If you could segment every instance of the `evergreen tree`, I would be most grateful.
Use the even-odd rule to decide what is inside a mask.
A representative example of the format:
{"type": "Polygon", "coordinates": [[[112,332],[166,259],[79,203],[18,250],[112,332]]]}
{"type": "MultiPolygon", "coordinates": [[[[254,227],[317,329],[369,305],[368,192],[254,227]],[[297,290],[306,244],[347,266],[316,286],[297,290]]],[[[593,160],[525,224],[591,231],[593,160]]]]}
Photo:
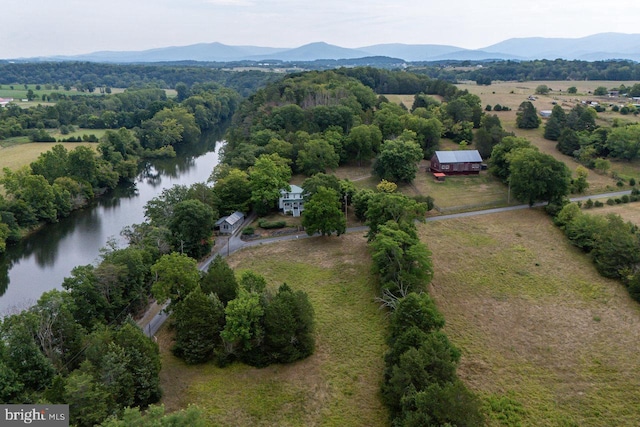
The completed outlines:
{"type": "Polygon", "coordinates": [[[516,123],[518,128],[525,129],[531,129],[538,128],[541,122],[540,117],[538,117],[536,108],[530,101],[525,101],[520,104],[517,114],[516,123]]]}

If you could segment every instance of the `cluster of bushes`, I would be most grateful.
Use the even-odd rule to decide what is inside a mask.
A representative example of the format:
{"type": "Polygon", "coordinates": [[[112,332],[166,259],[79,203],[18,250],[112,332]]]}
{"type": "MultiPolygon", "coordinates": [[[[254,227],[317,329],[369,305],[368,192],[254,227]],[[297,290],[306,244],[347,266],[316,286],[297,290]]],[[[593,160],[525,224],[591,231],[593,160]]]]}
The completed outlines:
{"type": "Polygon", "coordinates": [[[278,221],[269,221],[265,219],[260,219],[258,222],[259,227],[265,229],[277,229],[286,227],[287,225],[286,221],[282,220],[278,221]]]}
{"type": "Polygon", "coordinates": [[[584,214],[576,203],[571,203],[564,206],[554,219],[555,223],[562,228],[572,244],[580,248],[591,257],[599,273],[604,277],[620,279],[627,288],[630,294],[635,300],[640,301],[640,274],[638,270],[640,263],[640,233],[638,227],[630,222],[625,222],[618,214],[609,214],[605,216],[584,214]]]}
{"type": "Polygon", "coordinates": [[[467,389],[457,376],[456,371],[460,356],[459,350],[452,345],[441,330],[445,320],[425,290],[433,275],[430,253],[425,245],[419,241],[414,220],[423,220],[427,206],[398,193],[377,193],[356,195],[357,204],[366,204],[365,216],[369,228],[369,245],[372,253],[374,273],[378,276],[381,290],[381,300],[391,311],[390,332],[387,340],[389,349],[385,356],[385,369],[382,387],[383,400],[389,409],[393,424],[399,426],[439,426],[443,425],[476,426],[484,422],[480,403],[476,396],[467,389]]]}
{"type": "Polygon", "coordinates": [[[71,137],[60,139],[59,138],[59,142],[98,142],[99,140],[95,134],[84,134],[81,136],[71,137]]]}
{"type": "Polygon", "coordinates": [[[188,363],[203,363],[213,358],[221,366],[236,360],[260,367],[275,363],[288,363],[305,358],[313,353],[315,347],[313,309],[306,294],[301,291],[294,291],[286,284],[281,285],[275,293],[268,289],[266,281],[262,276],[246,270],[237,281],[234,272],[221,257],[216,257],[208,271],[184,298],[172,296],[172,304],[174,308],[173,321],[176,333],[173,351],[175,355],[182,358],[188,363]]]}

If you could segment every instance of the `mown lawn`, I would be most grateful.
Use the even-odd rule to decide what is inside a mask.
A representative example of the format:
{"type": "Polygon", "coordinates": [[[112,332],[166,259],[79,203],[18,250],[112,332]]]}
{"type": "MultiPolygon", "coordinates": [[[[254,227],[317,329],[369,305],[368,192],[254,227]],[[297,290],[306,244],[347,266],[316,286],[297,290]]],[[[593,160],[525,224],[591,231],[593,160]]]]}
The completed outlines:
{"type": "Polygon", "coordinates": [[[640,378],[637,374],[640,363],[640,305],[630,299],[620,282],[600,278],[588,257],[569,244],[560,230],[553,226],[549,217],[538,210],[524,210],[462,219],[433,222],[420,226],[421,237],[432,249],[435,273],[431,291],[447,322],[445,329],[449,337],[463,352],[459,373],[466,383],[488,403],[493,402],[494,410],[489,410],[491,426],[635,426],[640,416],[640,378]]]}
{"type": "Polygon", "coordinates": [[[201,366],[187,366],[169,353],[170,333],[165,327],[160,338],[163,366],[161,377],[165,404],[171,411],[193,403],[201,407],[212,425],[235,426],[388,426],[388,415],[380,400],[379,390],[383,369],[383,358],[386,347],[384,340],[387,322],[385,314],[374,300],[376,293],[370,272],[370,257],[366,249],[366,241],[359,233],[339,237],[304,239],[248,249],[232,255],[228,262],[238,272],[248,269],[266,276],[273,289],[285,282],[293,288],[307,291],[315,311],[316,327],[316,352],[308,359],[289,365],[280,365],[259,369],[239,364],[220,369],[211,363],[201,366]]]}

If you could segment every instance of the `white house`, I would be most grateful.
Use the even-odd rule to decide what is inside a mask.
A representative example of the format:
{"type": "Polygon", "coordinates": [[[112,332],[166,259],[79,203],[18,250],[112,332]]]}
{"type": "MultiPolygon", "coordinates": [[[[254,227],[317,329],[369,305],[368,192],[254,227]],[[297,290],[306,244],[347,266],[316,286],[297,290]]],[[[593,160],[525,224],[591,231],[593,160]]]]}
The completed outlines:
{"type": "Polygon", "coordinates": [[[233,234],[242,224],[244,220],[244,213],[237,211],[232,214],[228,216],[223,217],[218,220],[215,225],[219,227],[221,234],[233,234]]]}
{"type": "Polygon", "coordinates": [[[279,208],[282,212],[286,214],[291,213],[295,217],[299,217],[304,209],[304,201],[303,194],[304,190],[300,187],[295,185],[290,185],[290,190],[288,191],[285,189],[280,190],[281,196],[279,199],[279,208]]]}
{"type": "Polygon", "coordinates": [[[13,101],[13,98],[9,98],[3,99],[5,98],[0,98],[0,107],[4,107],[8,104],[13,101]]]}

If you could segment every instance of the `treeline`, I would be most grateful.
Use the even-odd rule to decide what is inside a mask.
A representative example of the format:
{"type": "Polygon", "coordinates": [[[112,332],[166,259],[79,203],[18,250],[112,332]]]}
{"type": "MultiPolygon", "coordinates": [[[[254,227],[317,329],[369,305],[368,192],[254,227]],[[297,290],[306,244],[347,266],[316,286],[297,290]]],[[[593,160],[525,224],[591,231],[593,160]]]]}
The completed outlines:
{"type": "MultiPolygon", "coordinates": [[[[630,222],[625,222],[618,214],[594,215],[584,213],[576,203],[569,203],[564,206],[554,218],[554,222],[563,230],[571,243],[589,255],[598,271],[602,276],[621,280],[633,299],[640,302],[640,274],[638,270],[640,263],[640,232],[637,225],[630,222]]],[[[640,193],[635,188],[631,195],[637,198],[640,193]]]]}
{"type": "Polygon", "coordinates": [[[232,71],[222,70],[210,64],[166,65],[128,65],[85,62],[40,62],[36,63],[0,63],[0,84],[6,85],[35,84],[53,84],[68,88],[74,87],[92,92],[96,87],[124,88],[145,87],[149,85],[163,89],[174,88],[179,82],[190,86],[204,82],[213,82],[235,90],[243,96],[248,96],[267,83],[280,79],[281,75],[275,73],[259,71],[232,71]]]}
{"type": "Polygon", "coordinates": [[[54,92],[47,97],[56,104],[49,106],[40,105],[24,109],[14,104],[0,110],[0,139],[26,135],[41,135],[33,140],[37,141],[47,136],[46,129],[60,129],[61,133],[68,134],[73,127],[96,129],[140,128],[147,139],[152,132],[165,131],[162,127],[150,120],[162,123],[169,119],[176,119],[178,123],[167,122],[163,124],[169,128],[160,138],[172,133],[186,140],[196,136],[190,128],[196,125],[200,128],[198,132],[215,128],[232,116],[240,100],[239,94],[233,90],[211,83],[199,84],[189,87],[182,85],[178,100],[168,99],[164,90],[155,88],[132,89],[119,94],[92,96],[76,95],[54,92]],[[185,122],[184,114],[190,114],[195,124],[185,122]],[[168,113],[160,113],[164,110],[171,111],[170,117],[165,117],[168,113]],[[181,114],[179,108],[185,112],[181,114]]]}
{"type": "Polygon", "coordinates": [[[589,168],[597,170],[602,173],[607,173],[610,167],[609,159],[632,161],[640,157],[640,125],[633,123],[622,123],[615,121],[613,127],[607,127],[596,125],[597,112],[594,108],[578,104],[567,113],[558,105],[554,106],[551,115],[546,124],[544,135],[546,139],[557,141],[557,149],[564,154],[572,156],[578,161],[589,168]]]}
{"type": "Polygon", "coordinates": [[[476,61],[448,61],[444,63],[426,64],[422,65],[414,64],[407,70],[413,73],[426,75],[432,78],[453,82],[461,80],[470,80],[475,81],[479,84],[489,84],[493,81],[574,80],[606,80],[621,81],[640,80],[640,64],[626,60],[596,61],[590,62],[586,61],[557,59],[555,60],[511,61],[480,62],[476,61]]]}
{"type": "Polygon", "coordinates": [[[57,125],[78,124],[72,120],[99,122],[101,127],[108,116],[114,119],[113,126],[120,124],[120,118],[127,125],[134,125],[127,121],[132,118],[138,124],[130,130],[124,126],[116,130],[108,130],[100,140],[96,150],[82,145],[70,151],[59,145],[42,155],[29,166],[18,171],[5,170],[1,182],[5,189],[5,195],[0,197],[0,252],[4,251],[6,243],[18,241],[22,230],[29,229],[41,222],[55,222],[77,208],[83,206],[96,195],[114,188],[120,182],[130,180],[136,176],[141,159],[176,155],[173,146],[197,142],[202,134],[218,127],[234,113],[238,103],[238,93],[213,85],[198,85],[183,92],[184,101],[179,104],[166,98],[164,91],[155,89],[128,92],[99,99],[80,99],[66,103],[62,101],[51,107],[36,107],[25,110],[15,107],[0,112],[0,131],[7,126],[22,129],[21,123],[36,127],[35,133],[47,135],[37,117],[49,116],[57,125]],[[101,108],[99,117],[86,108],[92,101],[101,108]]]}
{"type": "Polygon", "coordinates": [[[418,237],[415,221],[422,221],[428,207],[426,203],[417,202],[399,193],[380,191],[370,194],[364,208],[366,223],[369,227],[368,239],[373,261],[373,270],[377,277],[380,288],[380,301],[391,310],[389,335],[387,341],[389,348],[385,356],[385,369],[382,390],[383,401],[390,411],[393,426],[440,426],[444,425],[473,426],[483,425],[484,420],[479,399],[469,391],[455,373],[461,354],[441,330],[444,325],[444,318],[426,292],[433,273],[430,252],[418,237]]]}

